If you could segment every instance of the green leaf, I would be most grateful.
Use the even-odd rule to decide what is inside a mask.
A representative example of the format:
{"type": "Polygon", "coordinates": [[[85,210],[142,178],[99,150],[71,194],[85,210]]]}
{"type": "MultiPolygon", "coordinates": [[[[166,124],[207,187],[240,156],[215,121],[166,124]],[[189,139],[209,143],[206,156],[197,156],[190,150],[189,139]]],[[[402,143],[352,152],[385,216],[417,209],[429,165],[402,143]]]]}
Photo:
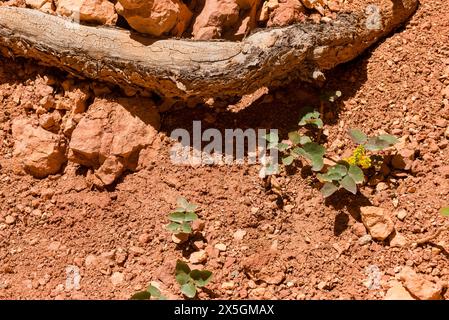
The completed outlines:
{"type": "Polygon", "coordinates": [[[348,172],[348,171],[347,167],[341,164],[336,164],[328,169],[328,174],[337,175],[341,178],[340,179],[345,176],[348,172]]]}
{"type": "Polygon", "coordinates": [[[305,152],[305,157],[309,159],[311,161],[312,165],[312,170],[315,171],[319,171],[323,168],[324,164],[323,156],[325,153],[325,148],[317,143],[311,142],[312,143],[307,143],[304,145],[302,150],[305,152]]]}
{"type": "Polygon", "coordinates": [[[291,165],[293,163],[294,159],[294,157],[292,156],[288,156],[282,159],[282,163],[287,166],[291,165]]]}
{"type": "Polygon", "coordinates": [[[178,207],[173,211],[176,212],[181,212],[182,213],[186,211],[186,209],[184,208],[178,207]]]}
{"type": "Polygon", "coordinates": [[[185,218],[185,213],[181,212],[174,212],[169,214],[168,219],[171,221],[180,223],[184,222],[185,218]]]}
{"type": "Polygon", "coordinates": [[[444,216],[449,217],[449,207],[444,207],[440,209],[440,212],[442,216],[444,216]]]}
{"type": "Polygon", "coordinates": [[[180,273],[176,275],[175,278],[178,283],[178,284],[182,285],[189,282],[190,278],[188,274],[182,273],[180,273]]]}
{"type": "Polygon", "coordinates": [[[326,182],[320,191],[324,197],[328,197],[334,193],[338,190],[338,187],[334,184],[330,182],[326,182]]]}
{"type": "Polygon", "coordinates": [[[193,270],[190,274],[190,276],[194,281],[197,286],[200,287],[206,286],[211,280],[212,278],[212,272],[211,272],[207,270],[193,270]]]}
{"type": "Polygon", "coordinates": [[[170,223],[166,226],[166,228],[167,230],[174,233],[179,233],[180,231],[180,227],[182,226],[178,223],[176,222],[172,222],[170,223]]]}
{"type": "Polygon", "coordinates": [[[301,137],[299,133],[295,131],[293,132],[288,133],[289,140],[295,145],[296,145],[300,143],[301,137]]]}
{"type": "Polygon", "coordinates": [[[138,292],[131,296],[130,300],[148,300],[152,296],[150,292],[146,291],[140,291],[142,292],[138,292]]]}
{"type": "Polygon", "coordinates": [[[196,211],[196,210],[198,207],[198,205],[190,203],[189,203],[186,208],[187,213],[188,212],[192,212],[196,211]]]}
{"type": "Polygon", "coordinates": [[[283,151],[287,150],[290,146],[287,144],[283,143],[279,143],[277,146],[277,147],[279,151],[283,151]]]}
{"type": "Polygon", "coordinates": [[[318,144],[314,142],[310,142],[303,145],[303,148],[306,153],[311,155],[314,156],[322,156],[325,154],[326,150],[323,146],[318,144]]]}
{"type": "Polygon", "coordinates": [[[312,155],[310,159],[312,163],[312,171],[319,171],[323,168],[324,164],[324,160],[322,156],[318,155],[312,155]]]}
{"type": "Polygon", "coordinates": [[[274,149],[278,148],[278,144],[279,146],[278,142],[269,142],[268,146],[267,144],[267,149],[274,149]]]}
{"type": "Polygon", "coordinates": [[[340,174],[336,173],[330,173],[328,172],[324,174],[317,174],[317,178],[322,182],[327,182],[338,181],[342,178],[340,174]]]}
{"type": "Polygon", "coordinates": [[[348,171],[348,175],[357,183],[362,183],[364,180],[364,174],[361,168],[357,167],[359,166],[350,165],[348,171]]]}
{"type": "Polygon", "coordinates": [[[279,137],[277,133],[271,132],[269,133],[264,136],[265,140],[266,140],[271,143],[277,144],[279,141],[279,137]]]}
{"type": "Polygon", "coordinates": [[[185,295],[190,298],[194,298],[196,295],[196,286],[191,283],[186,283],[181,286],[181,292],[185,295]]]}
{"type": "Polygon", "coordinates": [[[358,144],[364,144],[367,140],[368,138],[361,130],[357,129],[350,129],[348,132],[349,135],[354,142],[358,144]]]}
{"type": "Polygon", "coordinates": [[[190,234],[192,231],[192,229],[189,223],[187,222],[183,222],[181,225],[181,232],[183,233],[190,234]]]}
{"type": "Polygon", "coordinates": [[[161,295],[161,293],[159,289],[152,285],[149,285],[147,289],[147,292],[151,294],[152,298],[153,297],[159,298],[161,295]]]}
{"type": "Polygon", "coordinates": [[[177,260],[176,269],[176,274],[186,274],[188,275],[191,271],[191,270],[188,265],[184,262],[180,260],[177,260]]]}
{"type": "Polygon", "coordinates": [[[393,145],[399,142],[398,138],[392,135],[388,134],[382,134],[378,136],[378,138],[385,141],[391,145],[393,145]]]}
{"type": "Polygon", "coordinates": [[[356,183],[353,178],[348,175],[342,179],[340,183],[343,188],[354,194],[358,193],[357,192],[357,188],[356,183]]]}
{"type": "Polygon", "coordinates": [[[318,127],[318,128],[322,128],[323,127],[323,123],[321,119],[320,118],[320,114],[318,111],[315,111],[307,113],[300,119],[300,121],[298,124],[298,125],[303,126],[308,124],[312,124],[318,127]]]}
{"type": "Polygon", "coordinates": [[[185,214],[184,221],[186,222],[190,222],[198,219],[197,213],[196,215],[194,212],[188,212],[186,213],[185,214]]]}
{"type": "Polygon", "coordinates": [[[387,148],[391,146],[391,145],[388,141],[381,139],[378,135],[377,137],[373,137],[369,138],[365,146],[366,149],[372,151],[380,151],[387,148]]]}
{"type": "Polygon", "coordinates": [[[299,147],[296,147],[292,149],[291,154],[294,156],[306,156],[306,153],[304,149],[299,147]]]}
{"type": "Polygon", "coordinates": [[[186,209],[189,204],[189,202],[183,197],[179,197],[177,200],[177,205],[182,208],[186,209]]]}
{"type": "Polygon", "coordinates": [[[300,139],[299,145],[300,143],[300,145],[304,145],[304,144],[312,142],[311,138],[308,136],[301,136],[300,139]]]}

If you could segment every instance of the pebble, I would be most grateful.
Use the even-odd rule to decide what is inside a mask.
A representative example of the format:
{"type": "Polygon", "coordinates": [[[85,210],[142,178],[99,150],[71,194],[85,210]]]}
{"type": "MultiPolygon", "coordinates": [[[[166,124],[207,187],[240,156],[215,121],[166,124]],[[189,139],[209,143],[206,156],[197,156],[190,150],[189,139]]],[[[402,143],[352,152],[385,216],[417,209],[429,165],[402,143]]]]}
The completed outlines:
{"type": "Polygon", "coordinates": [[[181,244],[185,242],[189,239],[189,234],[181,233],[177,234],[172,234],[171,238],[173,242],[177,244],[181,244]]]}
{"type": "Polygon", "coordinates": [[[382,208],[373,206],[365,206],[360,208],[360,212],[363,223],[368,230],[370,234],[374,239],[379,240],[383,240],[387,238],[394,230],[394,224],[390,217],[388,212],[382,208]]]}
{"type": "Polygon", "coordinates": [[[215,248],[222,252],[226,251],[227,250],[227,246],[226,245],[222,243],[219,243],[215,245],[215,248]]]}
{"type": "Polygon", "coordinates": [[[148,233],[144,233],[139,236],[138,240],[141,244],[145,244],[151,241],[151,235],[148,234],[148,233]]]}
{"type": "Polygon", "coordinates": [[[110,279],[113,285],[115,286],[119,285],[124,281],[124,277],[123,273],[119,272],[115,272],[111,275],[110,279]]]}
{"type": "Polygon", "coordinates": [[[390,241],[390,246],[393,247],[403,247],[407,245],[407,241],[405,237],[401,234],[397,232],[396,232],[392,239],[390,241]]]}
{"type": "Polygon", "coordinates": [[[14,216],[8,215],[5,218],[5,223],[9,225],[11,225],[15,223],[16,219],[14,216]]]}
{"type": "Polygon", "coordinates": [[[396,214],[397,218],[402,221],[406,218],[407,214],[408,214],[406,210],[403,209],[399,210],[396,214]]]}
{"type": "Polygon", "coordinates": [[[235,283],[232,281],[228,281],[230,282],[226,282],[222,283],[221,288],[221,289],[226,290],[231,290],[235,288],[235,283]]]}
{"type": "Polygon", "coordinates": [[[233,238],[238,241],[244,240],[243,239],[247,232],[244,230],[240,229],[236,231],[235,231],[233,235],[233,238]]]}
{"type": "Polygon", "coordinates": [[[371,235],[367,235],[369,234],[363,236],[358,239],[358,244],[362,246],[367,244],[371,242],[372,240],[372,239],[371,235]]]}
{"type": "Polygon", "coordinates": [[[204,263],[207,259],[207,252],[204,250],[200,250],[196,252],[194,252],[191,254],[189,259],[190,263],[195,264],[199,264],[204,263]]]}

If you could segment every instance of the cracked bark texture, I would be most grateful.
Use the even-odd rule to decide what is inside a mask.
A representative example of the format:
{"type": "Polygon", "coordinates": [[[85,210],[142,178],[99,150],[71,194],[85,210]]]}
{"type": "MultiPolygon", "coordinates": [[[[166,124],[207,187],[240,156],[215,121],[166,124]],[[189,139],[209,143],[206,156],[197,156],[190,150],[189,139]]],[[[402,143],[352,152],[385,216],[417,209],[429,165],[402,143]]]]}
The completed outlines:
{"type": "Polygon", "coordinates": [[[230,98],[253,92],[263,86],[274,87],[296,80],[313,82],[323,80],[322,72],[354,58],[407,20],[417,8],[418,0],[383,0],[381,5],[371,6],[360,12],[339,14],[336,20],[322,24],[305,23],[282,28],[257,31],[240,42],[218,41],[195,41],[183,39],[152,39],[123,29],[81,25],[63,18],[46,14],[36,10],[10,7],[0,7],[0,52],[5,56],[17,56],[35,59],[45,65],[57,67],[78,76],[117,84],[123,87],[150,89],[165,97],[181,99],[217,97],[230,98]]]}

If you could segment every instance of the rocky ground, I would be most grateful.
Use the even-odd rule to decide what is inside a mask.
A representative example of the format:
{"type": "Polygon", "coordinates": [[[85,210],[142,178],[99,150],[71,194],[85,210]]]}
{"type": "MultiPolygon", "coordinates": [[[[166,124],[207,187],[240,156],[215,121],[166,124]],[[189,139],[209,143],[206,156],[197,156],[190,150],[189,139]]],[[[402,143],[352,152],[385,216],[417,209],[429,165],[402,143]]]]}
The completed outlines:
{"type": "Polygon", "coordinates": [[[336,17],[336,13],[350,11],[356,8],[365,7],[372,2],[365,0],[223,0],[118,0],[113,1],[105,0],[10,0],[0,2],[7,5],[33,8],[44,12],[74,19],[86,24],[116,26],[140,32],[154,37],[169,36],[185,37],[201,40],[219,39],[240,40],[256,28],[273,27],[280,27],[309,20],[319,23],[336,17]]]}
{"type": "Polygon", "coordinates": [[[403,163],[392,159],[380,174],[372,178],[355,196],[341,191],[324,201],[313,178],[306,169],[293,170],[274,178],[271,189],[258,177],[258,165],[180,167],[171,163],[168,152],[173,143],[168,137],[175,127],[191,130],[192,120],[202,120],[203,128],[278,128],[284,134],[296,128],[302,106],[318,105],[318,89],[293,83],[275,92],[264,93],[254,102],[229,106],[211,103],[192,108],[178,104],[171,107],[154,96],[140,96],[98,83],[76,80],[64,73],[23,60],[0,59],[0,171],[0,299],[126,299],[152,282],[169,298],[183,299],[174,277],[176,259],[184,259],[197,268],[213,271],[214,279],[197,297],[204,299],[448,299],[449,220],[439,215],[438,210],[449,203],[449,3],[444,0],[423,0],[416,14],[404,27],[355,61],[339,67],[327,75],[326,90],[340,90],[343,95],[337,103],[326,105],[324,112],[326,147],[334,158],[341,156],[353,147],[345,131],[350,128],[359,128],[370,134],[388,132],[402,138],[397,150],[403,163]],[[189,243],[175,244],[165,227],[179,195],[200,206],[200,220],[194,224],[195,236],[189,243]],[[65,281],[72,270],[80,270],[80,286],[75,288],[65,281]]]}

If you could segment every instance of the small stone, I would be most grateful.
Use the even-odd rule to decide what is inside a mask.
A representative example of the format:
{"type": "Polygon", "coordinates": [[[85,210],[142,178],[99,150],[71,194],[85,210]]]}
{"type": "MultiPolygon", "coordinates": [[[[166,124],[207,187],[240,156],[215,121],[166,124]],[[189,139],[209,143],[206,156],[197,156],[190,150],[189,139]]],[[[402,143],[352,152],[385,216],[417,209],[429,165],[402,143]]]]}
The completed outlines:
{"type": "Polygon", "coordinates": [[[199,250],[204,249],[205,245],[205,244],[202,240],[198,240],[193,242],[193,247],[199,250]]]}
{"type": "Polygon", "coordinates": [[[191,225],[192,229],[194,232],[198,232],[203,231],[205,226],[205,222],[204,221],[200,219],[197,219],[193,221],[191,225]]]}
{"type": "Polygon", "coordinates": [[[396,214],[397,218],[402,221],[406,218],[407,214],[408,214],[406,210],[403,209],[399,210],[396,214]]]}
{"type": "Polygon", "coordinates": [[[129,248],[129,252],[132,253],[137,256],[140,255],[141,255],[146,251],[143,248],[135,246],[133,246],[129,248]]]}
{"type": "Polygon", "coordinates": [[[405,237],[401,234],[397,232],[395,232],[392,237],[390,241],[390,246],[393,247],[403,247],[407,245],[407,241],[405,237]]]}
{"type": "Polygon", "coordinates": [[[181,244],[186,242],[189,238],[189,234],[183,233],[179,233],[177,234],[172,234],[172,241],[177,244],[181,244]]]}
{"type": "Polygon", "coordinates": [[[371,235],[368,234],[363,236],[358,239],[358,244],[361,246],[365,245],[371,242],[372,240],[372,239],[371,235]]]}
{"type": "Polygon", "coordinates": [[[360,208],[362,220],[363,223],[368,230],[372,237],[377,240],[384,240],[393,232],[394,228],[394,224],[387,212],[383,208],[371,206],[366,206],[360,208]]]}
{"type": "Polygon", "coordinates": [[[317,286],[318,289],[320,290],[324,290],[327,286],[327,282],[323,281],[321,281],[317,286]]]}
{"type": "Polygon", "coordinates": [[[364,227],[363,223],[355,223],[352,227],[352,231],[357,237],[361,237],[367,234],[365,226],[364,227]]]}
{"type": "Polygon", "coordinates": [[[428,280],[422,275],[417,274],[414,270],[409,267],[404,267],[399,274],[399,278],[403,283],[406,289],[414,296],[421,300],[441,300],[441,293],[443,289],[441,285],[428,280]]]}
{"type": "Polygon", "coordinates": [[[295,206],[288,204],[290,205],[285,205],[284,207],[284,211],[288,212],[286,213],[291,213],[294,207],[295,206]]]}
{"type": "Polygon", "coordinates": [[[376,191],[380,192],[388,189],[388,185],[387,184],[383,182],[379,182],[376,186],[376,191]]]}
{"type": "Polygon", "coordinates": [[[118,265],[123,265],[125,262],[127,258],[127,252],[119,248],[115,254],[115,260],[118,265]]]}
{"type": "Polygon", "coordinates": [[[251,207],[251,212],[252,214],[256,214],[260,209],[256,207],[251,207]]]}
{"type": "Polygon", "coordinates": [[[15,223],[16,219],[14,216],[8,215],[5,218],[5,223],[9,225],[11,225],[15,223]]]}
{"type": "Polygon", "coordinates": [[[247,232],[244,230],[240,229],[236,231],[235,231],[233,235],[233,237],[236,241],[240,241],[243,240],[243,239],[247,232]]]}
{"type": "Polygon", "coordinates": [[[57,251],[59,250],[61,246],[61,242],[57,241],[54,241],[50,243],[48,247],[48,250],[53,251],[57,251]]]}
{"type": "Polygon", "coordinates": [[[119,272],[115,272],[111,275],[110,279],[114,287],[115,286],[119,285],[124,281],[124,277],[123,273],[119,272]]]}
{"type": "Polygon", "coordinates": [[[85,266],[87,267],[94,266],[96,265],[98,260],[96,256],[91,254],[90,253],[87,257],[86,255],[85,262],[85,266]]]}
{"type": "Polygon", "coordinates": [[[226,282],[222,283],[221,288],[221,289],[226,290],[231,290],[235,288],[235,283],[232,281],[228,281],[230,282],[226,282]]]}
{"type": "Polygon", "coordinates": [[[200,264],[206,261],[207,259],[207,252],[204,250],[199,250],[201,251],[194,252],[191,254],[189,259],[190,263],[195,264],[200,264]]]}
{"type": "Polygon", "coordinates": [[[144,233],[140,235],[138,240],[141,244],[145,244],[151,241],[151,235],[148,234],[148,233],[144,233]]]}
{"type": "Polygon", "coordinates": [[[384,300],[416,300],[402,285],[402,284],[396,281],[395,281],[391,288],[388,290],[384,298],[384,300]]]}
{"type": "Polygon", "coordinates": [[[219,243],[215,245],[215,248],[222,252],[226,251],[227,247],[226,245],[222,243],[219,243]]]}

